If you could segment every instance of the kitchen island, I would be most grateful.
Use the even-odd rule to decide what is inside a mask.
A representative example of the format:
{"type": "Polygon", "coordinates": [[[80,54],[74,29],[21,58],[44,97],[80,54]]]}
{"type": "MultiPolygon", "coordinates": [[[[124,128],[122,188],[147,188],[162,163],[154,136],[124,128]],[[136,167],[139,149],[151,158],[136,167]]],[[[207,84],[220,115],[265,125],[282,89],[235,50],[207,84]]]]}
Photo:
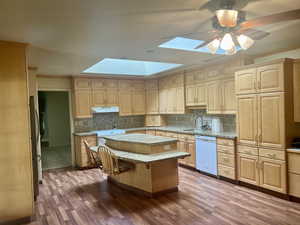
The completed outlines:
{"type": "MultiPolygon", "coordinates": [[[[108,180],[122,187],[151,197],[160,194],[179,190],[178,189],[178,159],[186,157],[190,155],[189,153],[177,151],[177,139],[173,138],[156,136],[143,134],[125,134],[121,135],[117,135],[104,137],[106,140],[106,144],[116,156],[117,158],[134,164],[134,168],[126,172],[116,175],[109,175],[108,180]]],[[[97,146],[91,147],[92,151],[97,151],[97,146]]]]}

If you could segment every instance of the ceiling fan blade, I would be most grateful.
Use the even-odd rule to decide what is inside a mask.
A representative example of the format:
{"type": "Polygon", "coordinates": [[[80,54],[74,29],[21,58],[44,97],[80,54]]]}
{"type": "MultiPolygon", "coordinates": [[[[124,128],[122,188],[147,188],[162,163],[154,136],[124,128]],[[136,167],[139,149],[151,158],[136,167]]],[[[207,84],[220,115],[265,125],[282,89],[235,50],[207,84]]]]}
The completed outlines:
{"type": "Polygon", "coordinates": [[[215,39],[215,35],[213,38],[208,39],[201,44],[195,47],[194,49],[199,49],[205,46],[215,39]]]}
{"type": "Polygon", "coordinates": [[[269,32],[253,29],[248,29],[244,32],[242,33],[250,37],[255,40],[260,40],[270,35],[270,33],[269,32]]]}
{"type": "Polygon", "coordinates": [[[300,19],[300,9],[295,9],[297,10],[293,10],[276,14],[261,17],[246,21],[240,24],[240,31],[245,30],[249,30],[247,29],[258,27],[267,25],[281,22],[288,21],[296,20],[300,19]]]}
{"type": "Polygon", "coordinates": [[[135,15],[144,15],[159,14],[176,13],[184,12],[188,12],[199,11],[199,9],[197,8],[187,8],[183,9],[162,9],[149,11],[133,12],[129,12],[125,15],[129,16],[128,15],[130,16],[135,15]]]}

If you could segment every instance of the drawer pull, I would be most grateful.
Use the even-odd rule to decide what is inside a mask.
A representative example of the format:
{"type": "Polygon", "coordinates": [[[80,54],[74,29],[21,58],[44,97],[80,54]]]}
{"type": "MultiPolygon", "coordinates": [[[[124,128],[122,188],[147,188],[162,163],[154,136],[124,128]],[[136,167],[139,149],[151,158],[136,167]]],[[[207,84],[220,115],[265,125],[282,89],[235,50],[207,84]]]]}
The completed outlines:
{"type": "Polygon", "coordinates": [[[228,158],[224,158],[223,161],[225,162],[229,162],[230,160],[228,158]]]}
{"type": "Polygon", "coordinates": [[[252,155],[252,152],[248,150],[244,152],[247,154],[252,155]]]}

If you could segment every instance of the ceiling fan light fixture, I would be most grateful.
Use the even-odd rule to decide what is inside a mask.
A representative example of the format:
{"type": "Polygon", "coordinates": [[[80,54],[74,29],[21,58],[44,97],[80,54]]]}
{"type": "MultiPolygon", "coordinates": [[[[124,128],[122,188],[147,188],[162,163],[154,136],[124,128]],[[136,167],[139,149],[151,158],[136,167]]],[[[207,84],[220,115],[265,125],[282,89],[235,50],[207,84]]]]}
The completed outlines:
{"type": "Polygon", "coordinates": [[[232,37],[230,33],[226,33],[223,38],[220,44],[220,46],[223,50],[228,51],[236,47],[235,46],[235,45],[233,41],[232,37]]]}
{"type": "Polygon", "coordinates": [[[225,51],[226,53],[226,55],[233,55],[237,53],[237,50],[235,46],[234,46],[230,49],[225,51]]]}
{"type": "Polygon", "coordinates": [[[238,15],[238,11],[237,10],[221,9],[216,11],[216,15],[220,25],[223,27],[235,27],[237,24],[238,15]]]}
{"type": "Polygon", "coordinates": [[[220,43],[221,43],[219,39],[215,38],[217,39],[215,39],[209,43],[207,45],[208,48],[212,54],[215,54],[219,48],[220,47],[220,43]]]}
{"type": "Polygon", "coordinates": [[[251,47],[254,43],[254,40],[249,37],[245,35],[241,34],[242,35],[237,36],[237,39],[239,44],[242,49],[246,50],[251,47]]]}

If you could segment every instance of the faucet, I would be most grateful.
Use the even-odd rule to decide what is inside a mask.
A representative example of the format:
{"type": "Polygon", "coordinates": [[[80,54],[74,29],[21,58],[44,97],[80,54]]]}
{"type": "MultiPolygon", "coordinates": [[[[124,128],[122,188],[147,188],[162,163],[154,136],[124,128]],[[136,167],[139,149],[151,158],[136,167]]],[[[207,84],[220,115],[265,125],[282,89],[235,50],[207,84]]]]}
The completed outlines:
{"type": "Polygon", "coordinates": [[[200,127],[202,130],[203,124],[203,116],[198,116],[197,118],[196,116],[195,123],[195,127],[196,129],[199,128],[198,120],[200,117],[201,121],[201,125],[200,127]]]}

